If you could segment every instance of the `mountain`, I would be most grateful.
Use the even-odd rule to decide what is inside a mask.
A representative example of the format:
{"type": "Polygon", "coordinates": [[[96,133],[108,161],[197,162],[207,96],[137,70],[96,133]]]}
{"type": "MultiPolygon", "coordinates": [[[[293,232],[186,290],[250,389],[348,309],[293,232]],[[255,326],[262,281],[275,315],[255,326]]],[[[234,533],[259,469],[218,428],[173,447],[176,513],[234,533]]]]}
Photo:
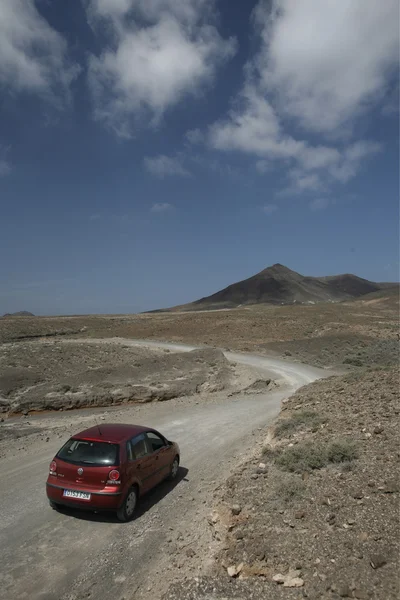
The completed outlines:
{"type": "Polygon", "coordinates": [[[27,311],[18,311],[20,312],[11,313],[7,313],[2,316],[6,317],[31,317],[36,316],[32,313],[27,311]]]}
{"type": "Polygon", "coordinates": [[[316,277],[304,276],[280,264],[276,264],[249,278],[231,285],[211,295],[185,305],[179,306],[168,310],[185,310],[189,311],[233,308],[243,305],[266,304],[311,304],[323,302],[336,302],[358,297],[381,289],[388,284],[375,283],[350,274],[322,277],[316,277]]]}

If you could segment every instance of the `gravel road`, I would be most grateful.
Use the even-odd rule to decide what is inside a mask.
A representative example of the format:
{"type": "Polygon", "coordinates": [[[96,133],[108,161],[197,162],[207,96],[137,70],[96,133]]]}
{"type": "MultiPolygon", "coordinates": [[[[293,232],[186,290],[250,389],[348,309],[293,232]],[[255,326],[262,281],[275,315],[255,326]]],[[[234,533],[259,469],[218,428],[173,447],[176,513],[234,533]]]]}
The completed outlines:
{"type": "MultiPolygon", "coordinates": [[[[151,404],[141,407],[140,422],[157,428],[170,438],[179,441],[182,455],[182,465],[177,483],[161,485],[142,501],[136,518],[132,523],[120,524],[112,515],[65,511],[59,513],[49,508],[45,494],[45,484],[49,462],[64,440],[40,442],[26,453],[16,452],[14,456],[0,462],[0,475],[2,482],[0,536],[0,600],[80,600],[84,598],[121,600],[159,598],[174,578],[189,574],[204,573],[212,562],[213,541],[207,519],[212,509],[213,492],[225,479],[233,468],[254,449],[257,430],[271,422],[278,414],[281,400],[303,385],[328,375],[327,371],[284,360],[226,352],[227,359],[255,367],[263,377],[272,375],[286,381],[286,385],[268,394],[237,395],[201,405],[194,402],[173,404],[173,410],[169,402],[151,404]]],[[[191,351],[193,347],[171,344],[130,341],[123,339],[122,344],[157,346],[176,351],[191,351]]],[[[117,408],[127,422],[134,422],[134,407],[117,408]]]]}

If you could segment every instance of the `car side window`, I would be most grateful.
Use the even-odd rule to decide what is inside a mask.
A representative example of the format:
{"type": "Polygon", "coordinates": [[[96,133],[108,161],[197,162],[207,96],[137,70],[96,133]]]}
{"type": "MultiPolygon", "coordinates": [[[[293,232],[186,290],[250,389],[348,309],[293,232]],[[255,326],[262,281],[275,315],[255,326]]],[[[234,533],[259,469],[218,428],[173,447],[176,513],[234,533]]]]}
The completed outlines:
{"type": "Polygon", "coordinates": [[[147,434],[148,442],[151,448],[152,452],[156,452],[157,451],[166,445],[164,440],[162,437],[157,434],[153,432],[147,432],[147,434]]]}
{"type": "Polygon", "coordinates": [[[145,434],[141,434],[136,436],[129,441],[128,448],[128,456],[129,460],[136,460],[142,458],[152,452],[152,450],[148,442],[145,434]]]}

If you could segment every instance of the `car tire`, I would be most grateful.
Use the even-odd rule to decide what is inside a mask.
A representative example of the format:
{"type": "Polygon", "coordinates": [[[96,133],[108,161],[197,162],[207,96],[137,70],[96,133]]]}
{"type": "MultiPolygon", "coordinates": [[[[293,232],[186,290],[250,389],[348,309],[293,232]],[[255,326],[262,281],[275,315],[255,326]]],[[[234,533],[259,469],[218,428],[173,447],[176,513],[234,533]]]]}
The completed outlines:
{"type": "Polygon", "coordinates": [[[168,476],[168,481],[174,481],[176,478],[178,474],[179,468],[179,456],[175,456],[175,457],[171,465],[170,472],[168,476]]]}
{"type": "Polygon", "coordinates": [[[59,510],[59,505],[53,501],[49,499],[49,503],[50,507],[54,510],[59,510]]]}
{"type": "Polygon", "coordinates": [[[117,511],[117,518],[122,522],[128,522],[133,518],[137,504],[138,498],[138,490],[136,486],[129,489],[123,502],[121,506],[117,511]]]}

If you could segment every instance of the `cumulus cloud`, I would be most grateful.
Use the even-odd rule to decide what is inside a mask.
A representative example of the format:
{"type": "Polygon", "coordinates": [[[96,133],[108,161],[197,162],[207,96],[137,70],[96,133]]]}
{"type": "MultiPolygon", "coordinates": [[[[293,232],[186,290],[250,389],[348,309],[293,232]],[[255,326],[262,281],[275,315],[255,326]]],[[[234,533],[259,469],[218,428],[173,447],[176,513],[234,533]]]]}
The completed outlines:
{"type": "Polygon", "coordinates": [[[39,13],[34,2],[23,0],[1,0],[0,5],[0,85],[17,92],[23,91],[37,93],[53,100],[68,97],[68,89],[71,82],[79,72],[79,68],[68,61],[66,40],[52,28],[46,20],[39,13]]]}
{"type": "Polygon", "coordinates": [[[388,0],[383,10],[375,0],[328,0],[322,4],[312,0],[276,0],[272,3],[260,0],[252,16],[259,41],[259,49],[245,67],[243,88],[232,102],[232,107],[225,118],[220,119],[208,128],[207,141],[213,148],[224,151],[238,151],[256,156],[256,169],[262,174],[269,171],[274,164],[285,165],[289,182],[283,193],[307,193],[326,190],[330,185],[347,182],[359,172],[364,160],[380,151],[380,144],[366,140],[332,144],[332,134],[352,124],[360,113],[383,93],[398,59],[397,0],[388,0]],[[327,137],[328,143],[311,144],[305,136],[294,135],[288,127],[295,122],[315,138],[316,131],[320,138],[327,137]]]}
{"type": "Polygon", "coordinates": [[[167,110],[179,102],[187,95],[201,93],[205,85],[213,79],[218,66],[234,54],[236,45],[233,39],[222,39],[215,25],[214,4],[213,0],[121,0],[111,2],[104,0],[93,0],[86,3],[89,21],[103,36],[108,31],[110,41],[99,56],[92,55],[89,60],[89,81],[95,107],[95,117],[102,121],[122,137],[131,137],[139,119],[149,118],[156,124],[167,110]]]}
{"type": "Polygon", "coordinates": [[[328,0],[319,3],[314,0],[276,0],[271,11],[270,4],[263,0],[258,7],[257,20],[261,29],[262,45],[256,61],[263,89],[275,92],[284,112],[297,119],[302,126],[308,130],[331,132],[349,123],[351,119],[387,92],[391,76],[396,68],[399,54],[399,0],[386,0],[382,2],[371,0],[328,0]]]}
{"type": "Polygon", "coordinates": [[[271,161],[281,161],[294,165],[287,171],[291,183],[284,191],[285,193],[323,190],[328,182],[322,179],[327,177],[330,182],[346,182],[357,174],[363,159],[381,150],[380,144],[368,141],[359,141],[343,149],[339,149],[323,145],[311,146],[306,140],[298,140],[286,133],[276,112],[269,101],[263,96],[255,85],[246,84],[240,95],[236,100],[236,106],[228,113],[228,117],[211,125],[208,132],[208,140],[213,148],[228,151],[236,150],[265,158],[256,162],[256,169],[262,173],[267,171],[271,163],[265,160],[266,157],[271,161]]]}
{"type": "Polygon", "coordinates": [[[144,162],[146,169],[152,174],[160,178],[163,178],[167,176],[177,176],[186,177],[190,176],[190,172],[185,168],[183,166],[178,157],[171,157],[163,155],[152,157],[145,157],[144,162]]]}
{"type": "Polygon", "coordinates": [[[173,209],[173,205],[169,203],[164,202],[162,203],[155,203],[151,208],[151,212],[156,213],[160,213],[169,211],[173,209]]]}

